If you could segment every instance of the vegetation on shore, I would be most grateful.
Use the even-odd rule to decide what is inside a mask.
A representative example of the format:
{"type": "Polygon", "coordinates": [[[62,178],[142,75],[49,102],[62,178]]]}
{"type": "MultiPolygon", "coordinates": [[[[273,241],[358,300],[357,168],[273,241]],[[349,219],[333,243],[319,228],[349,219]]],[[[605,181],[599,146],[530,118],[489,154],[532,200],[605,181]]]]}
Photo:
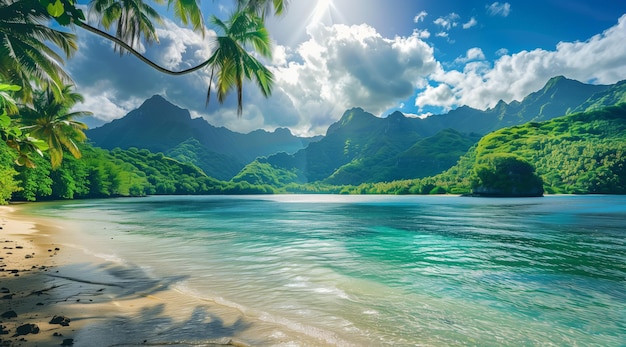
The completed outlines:
{"type": "MultiPolygon", "coordinates": [[[[156,193],[214,193],[216,183],[194,167],[190,169],[183,164],[166,165],[170,159],[160,162],[148,156],[141,160],[152,163],[154,169],[165,164],[167,173],[145,174],[143,166],[133,166],[132,153],[101,152],[87,145],[79,145],[86,137],[83,131],[87,127],[74,119],[89,112],[71,112],[72,106],[83,97],[72,91],[72,77],[63,69],[64,62],[78,50],[77,35],[66,30],[80,28],[113,42],[115,52],[132,54],[158,71],[172,75],[183,75],[208,66],[215,78],[218,101],[223,102],[226,95],[233,90],[238,94],[238,109],[241,114],[243,80],[255,80],[263,95],[270,96],[273,79],[271,72],[250,53],[249,49],[265,57],[271,57],[271,43],[265,25],[266,14],[281,15],[287,4],[281,0],[236,0],[234,13],[228,21],[222,21],[213,15],[212,23],[224,30],[217,38],[213,55],[198,65],[182,71],[171,71],[153,62],[137,50],[142,40],[147,44],[158,42],[156,24],[161,22],[160,15],[148,1],[139,0],[91,1],[89,22],[76,0],[0,0],[0,203],[4,203],[15,194],[22,199],[91,197],[118,195],[142,195],[156,193]],[[64,160],[64,151],[76,158],[81,158],[83,150],[92,155],[84,161],[64,160]],[[129,162],[122,163],[118,156],[126,156],[129,162]],[[107,33],[111,28],[115,28],[114,34],[107,33]],[[45,150],[47,161],[42,160],[45,150]]],[[[204,33],[205,25],[198,1],[168,0],[169,7],[182,24],[191,26],[193,30],[204,33]]],[[[221,188],[248,192],[248,187],[243,183],[221,188]]],[[[211,92],[210,81],[207,96],[207,103],[211,92]]],[[[154,4],[163,4],[161,0],[153,0],[154,4]]]]}
{"type": "Polygon", "coordinates": [[[342,193],[412,194],[443,193],[458,194],[472,194],[472,181],[476,182],[477,170],[481,169],[483,158],[495,155],[507,155],[512,154],[533,166],[538,177],[543,180],[544,192],[552,194],[626,194],[626,102],[618,105],[581,113],[577,113],[540,123],[534,122],[502,129],[488,134],[459,159],[456,165],[441,174],[421,179],[395,181],[386,183],[372,183],[342,187],[342,193]]]}
{"type": "MultiPolygon", "coordinates": [[[[118,51],[135,55],[159,71],[175,75],[189,73],[207,65],[215,76],[218,101],[222,102],[229,91],[235,89],[241,113],[243,79],[254,79],[264,96],[271,94],[272,74],[245,50],[248,46],[267,58],[271,51],[264,20],[267,10],[279,15],[284,9],[283,1],[236,1],[237,10],[226,23],[213,16],[212,22],[222,30],[213,56],[197,66],[181,72],[165,70],[144,57],[134,49],[142,38],[148,43],[157,39],[153,21],[158,22],[160,16],[143,1],[115,2],[92,2],[100,24],[106,28],[118,26],[114,36],[89,25],[74,0],[0,0],[0,201],[89,198],[159,194],[232,194],[307,193],[372,194],[426,194],[539,195],[544,191],[550,193],[595,193],[626,194],[626,93],[624,83],[588,88],[560,77],[552,79],[541,92],[531,94],[522,102],[501,105],[481,115],[466,108],[447,115],[448,120],[481,120],[480,129],[493,129],[504,121],[511,122],[511,115],[537,116],[531,120],[550,119],[566,104],[568,111],[578,102],[580,112],[542,122],[535,121],[494,131],[482,137],[464,127],[465,132],[446,127],[441,117],[424,124],[412,122],[398,112],[382,120],[359,109],[348,110],[339,122],[332,125],[323,141],[311,142],[307,148],[292,155],[278,153],[269,157],[259,157],[228,181],[212,178],[192,163],[175,160],[163,154],[135,148],[104,150],[85,143],[84,125],[74,119],[90,112],[73,110],[73,105],[83,97],[72,91],[71,78],[62,68],[64,57],[68,58],[78,50],[76,35],[56,29],[79,27],[113,41],[118,51]],[[135,10],[147,15],[138,17],[129,6],[111,12],[106,6],[142,5],[135,10]],[[126,28],[123,23],[136,20],[144,22],[131,24],[142,28],[138,31],[126,28]],[[562,92],[572,97],[563,99],[557,85],[566,86],[562,92]],[[599,90],[590,97],[591,90],[599,90]]],[[[169,0],[180,20],[200,31],[205,29],[196,1],[169,0]]],[[[178,158],[198,158],[198,142],[188,138],[170,153],[178,158]]],[[[233,171],[232,165],[222,165],[224,172],[233,171]]]]}

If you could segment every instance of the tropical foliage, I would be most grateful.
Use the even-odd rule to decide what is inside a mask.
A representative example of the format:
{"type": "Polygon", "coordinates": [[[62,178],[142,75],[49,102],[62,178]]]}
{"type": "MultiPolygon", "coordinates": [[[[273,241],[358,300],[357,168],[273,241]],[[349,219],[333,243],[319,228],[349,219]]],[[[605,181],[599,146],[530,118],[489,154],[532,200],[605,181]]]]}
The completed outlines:
{"type": "Polygon", "coordinates": [[[485,136],[460,159],[456,165],[441,174],[421,179],[380,183],[364,184],[345,188],[344,193],[384,193],[388,194],[427,193],[429,188],[454,194],[471,194],[472,182],[477,183],[477,172],[488,158],[496,156],[504,157],[514,155],[518,159],[534,167],[537,176],[543,180],[544,191],[548,193],[577,194],[626,194],[626,102],[618,105],[587,112],[577,113],[540,123],[531,123],[499,130],[485,136]]]}
{"type": "MultiPolygon", "coordinates": [[[[141,0],[93,0],[89,9],[99,16],[101,24],[108,30],[115,25],[115,36],[129,45],[134,48],[138,45],[142,36],[147,43],[159,42],[154,23],[162,23],[161,18],[157,11],[148,4],[141,0]]],[[[124,49],[116,44],[114,49],[119,50],[120,54],[124,54],[124,49]]],[[[163,1],[156,1],[155,2],[160,3],[163,1]]]]}
{"type": "MultiPolygon", "coordinates": [[[[255,80],[263,95],[267,97],[271,94],[271,86],[273,82],[273,74],[260,62],[254,56],[247,52],[246,47],[251,46],[264,57],[271,58],[271,48],[269,35],[263,24],[263,20],[249,11],[239,11],[232,15],[228,22],[224,22],[214,15],[210,21],[223,33],[216,38],[217,48],[209,60],[211,71],[211,80],[216,73],[217,78],[216,82],[217,96],[219,102],[223,104],[229,91],[235,88],[237,95],[238,115],[242,115],[243,95],[243,79],[255,80]]],[[[210,98],[211,86],[209,86],[207,97],[207,104],[210,98]]]]}
{"type": "Polygon", "coordinates": [[[57,199],[98,198],[171,194],[261,194],[275,193],[275,189],[266,185],[255,185],[244,182],[223,182],[210,177],[193,165],[182,163],[158,153],[133,148],[128,150],[117,149],[109,151],[83,144],[79,145],[83,157],[79,160],[73,157],[65,158],[58,168],[53,169],[49,161],[40,157],[34,158],[35,168],[13,167],[16,154],[0,141],[0,202],[11,200],[35,201],[57,199]]]}
{"type": "Polygon", "coordinates": [[[33,137],[45,141],[49,148],[48,152],[51,162],[53,168],[57,168],[62,162],[64,149],[68,151],[76,158],[81,158],[81,153],[78,147],[77,143],[86,140],[86,135],[82,132],[88,127],[74,118],[91,114],[91,112],[83,111],[70,111],[77,102],[82,102],[83,98],[80,94],[73,92],[71,86],[67,85],[62,87],[60,98],[55,97],[52,93],[50,89],[36,91],[32,107],[25,106],[20,111],[22,128],[30,133],[33,137]]]}
{"type": "MultiPolygon", "coordinates": [[[[217,98],[221,103],[230,89],[236,89],[238,96],[238,113],[242,113],[242,97],[243,79],[254,79],[266,97],[271,93],[272,76],[270,71],[245,50],[256,49],[261,56],[269,57],[271,52],[269,36],[264,26],[265,15],[271,11],[278,16],[284,11],[285,3],[279,0],[236,0],[236,11],[228,22],[223,22],[214,16],[212,22],[223,30],[224,36],[217,37],[215,54],[204,62],[185,71],[171,71],[155,64],[136,50],[141,40],[147,43],[158,42],[155,24],[161,23],[160,15],[148,2],[141,0],[93,0],[90,4],[91,13],[105,30],[115,29],[113,35],[90,25],[75,0],[0,0],[0,134],[2,149],[0,158],[2,179],[0,190],[0,203],[5,202],[13,192],[21,191],[22,197],[30,201],[38,196],[53,196],[64,198],[103,194],[138,195],[152,193],[179,191],[162,185],[147,190],[139,186],[129,187],[128,192],[109,189],[111,184],[98,186],[96,194],[79,180],[87,172],[95,178],[102,169],[84,170],[72,170],[73,160],[68,163],[70,167],[62,166],[65,150],[77,158],[82,157],[79,143],[87,139],[83,131],[87,127],[74,119],[89,112],[73,111],[73,106],[83,98],[71,90],[71,78],[63,68],[64,58],[68,58],[77,50],[76,35],[57,29],[61,27],[79,27],[113,41],[120,54],[131,53],[160,71],[176,75],[190,73],[208,65],[217,76],[217,98]],[[51,172],[42,158],[30,155],[48,149],[51,172]],[[13,169],[13,163],[37,169],[30,171],[23,168],[13,169]],[[77,183],[73,185],[58,183],[67,181],[77,183]],[[57,20],[52,26],[51,19],[57,20]]],[[[168,0],[168,4],[182,23],[204,33],[205,27],[198,0],[168,0]]],[[[184,191],[208,191],[207,186],[186,184],[184,191]]],[[[244,191],[256,189],[239,185],[233,188],[244,191]]],[[[163,0],[153,0],[152,3],[161,4],[163,0]]]]}
{"type": "Polygon", "coordinates": [[[529,163],[523,159],[513,154],[505,153],[483,155],[475,165],[471,178],[471,188],[473,194],[483,196],[539,196],[543,195],[543,182],[535,173],[534,167],[529,163]]]}
{"type": "Polygon", "coordinates": [[[69,76],[62,68],[63,58],[58,52],[62,52],[66,57],[70,57],[77,49],[76,36],[70,33],[59,31],[48,26],[50,16],[46,9],[36,0],[0,0],[0,79],[6,83],[22,87],[17,95],[22,100],[31,101],[34,90],[38,88],[49,89],[58,97],[64,85],[71,80],[69,76]]]}

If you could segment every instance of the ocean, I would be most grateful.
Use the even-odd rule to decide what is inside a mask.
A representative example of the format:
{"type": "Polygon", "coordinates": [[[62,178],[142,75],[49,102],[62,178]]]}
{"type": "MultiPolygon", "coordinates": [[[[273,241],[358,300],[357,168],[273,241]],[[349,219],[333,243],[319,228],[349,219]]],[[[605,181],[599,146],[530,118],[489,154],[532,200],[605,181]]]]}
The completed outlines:
{"type": "Polygon", "coordinates": [[[542,198],[496,199],[444,196],[265,195],[261,196],[161,196],[26,204],[24,212],[72,224],[74,246],[111,263],[140,269],[141,275],[162,282],[190,300],[182,300],[180,305],[211,304],[210,314],[201,319],[189,319],[190,325],[221,321],[219,307],[240,313],[242,325],[223,325],[210,338],[201,334],[162,331],[164,341],[192,341],[188,344],[208,343],[223,335],[251,345],[310,346],[321,345],[356,346],[626,346],[626,196],[547,196],[542,198]]]}

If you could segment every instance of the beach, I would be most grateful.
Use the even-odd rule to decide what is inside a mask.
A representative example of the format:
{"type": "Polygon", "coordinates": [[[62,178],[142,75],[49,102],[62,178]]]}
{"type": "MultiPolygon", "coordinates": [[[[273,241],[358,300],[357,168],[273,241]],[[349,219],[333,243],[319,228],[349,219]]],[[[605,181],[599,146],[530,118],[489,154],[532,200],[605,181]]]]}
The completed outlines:
{"type": "Polygon", "coordinates": [[[189,305],[190,298],[169,287],[178,278],[160,279],[149,278],[139,269],[110,262],[78,250],[71,238],[76,236],[53,221],[33,218],[19,213],[20,206],[0,206],[0,346],[98,346],[173,345],[178,346],[195,345],[212,346],[226,345],[245,346],[249,344],[232,337],[232,333],[248,325],[238,312],[219,312],[224,309],[207,301],[189,305]],[[165,331],[168,337],[165,341],[160,337],[165,331]]]}
{"type": "Polygon", "coordinates": [[[620,346],[624,338],[624,226],[626,203],[624,196],[554,196],[532,199],[479,199],[462,197],[286,195],[282,196],[169,196],[28,203],[0,207],[0,346],[269,346],[496,346],[551,345],[620,346]]]}

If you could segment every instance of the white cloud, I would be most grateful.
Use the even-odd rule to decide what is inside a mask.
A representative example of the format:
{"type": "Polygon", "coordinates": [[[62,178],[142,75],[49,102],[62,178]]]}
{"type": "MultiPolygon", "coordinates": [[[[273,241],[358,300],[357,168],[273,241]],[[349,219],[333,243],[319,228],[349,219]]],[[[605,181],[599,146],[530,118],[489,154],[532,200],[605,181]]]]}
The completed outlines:
{"type": "MultiPolygon", "coordinates": [[[[560,42],[553,51],[538,49],[503,55],[492,65],[476,61],[468,62],[462,71],[439,69],[430,76],[432,84],[440,83],[434,87],[430,86],[420,93],[416,99],[416,107],[437,106],[449,108],[453,105],[467,105],[482,109],[493,106],[501,99],[505,101],[520,100],[528,94],[541,88],[549,78],[560,75],[585,82],[611,84],[626,79],[626,52],[623,48],[623,44],[626,40],[626,15],[623,15],[615,26],[583,42],[560,42]]],[[[466,58],[470,56],[469,50],[466,58]]]]}
{"type": "Polygon", "coordinates": [[[501,48],[496,51],[496,55],[501,56],[509,54],[509,50],[505,48],[501,48]]]}
{"type": "MultiPolygon", "coordinates": [[[[126,103],[126,107],[122,105],[112,102],[113,96],[108,92],[99,95],[97,94],[89,95],[84,102],[74,108],[77,110],[98,110],[98,118],[107,122],[122,117],[140,104],[142,100],[135,104],[130,104],[126,103]]],[[[87,93],[87,91],[83,90],[83,94],[87,93]]]]}
{"type": "Polygon", "coordinates": [[[462,27],[464,29],[468,29],[477,25],[478,24],[477,20],[473,17],[472,16],[468,22],[463,24],[462,27]]]}
{"type": "Polygon", "coordinates": [[[429,31],[425,29],[423,30],[414,30],[414,35],[419,38],[422,39],[426,39],[430,37],[431,35],[429,31]]]}
{"type": "Polygon", "coordinates": [[[481,49],[477,47],[473,47],[475,48],[470,48],[466,53],[466,55],[455,59],[455,63],[459,64],[460,63],[462,64],[470,61],[483,60],[486,58],[482,50],[483,49],[481,49]]]}
{"type": "Polygon", "coordinates": [[[180,27],[173,22],[166,19],[163,27],[157,28],[157,34],[159,38],[159,42],[156,59],[160,64],[169,69],[182,69],[191,67],[191,66],[209,58],[212,55],[211,42],[216,35],[214,31],[208,30],[203,38],[201,34],[190,29],[180,27]]]}
{"type": "Polygon", "coordinates": [[[444,83],[442,83],[435,87],[429,85],[422,93],[420,93],[416,100],[415,104],[421,109],[425,106],[430,105],[436,105],[443,108],[447,110],[451,109],[456,103],[456,99],[453,92],[452,88],[444,83]]]}
{"type": "Polygon", "coordinates": [[[356,106],[362,107],[372,113],[382,112],[411,96],[415,90],[425,83],[425,76],[435,71],[436,67],[432,48],[420,39],[420,32],[416,31],[409,37],[396,37],[392,39],[382,37],[373,27],[364,24],[355,26],[335,25],[330,27],[314,26],[308,28],[309,40],[301,44],[295,52],[301,58],[301,62],[290,62],[287,67],[280,67],[275,69],[277,80],[276,86],[287,95],[301,115],[298,127],[312,133],[319,133],[325,131],[332,119],[336,119],[348,108],[356,106]]]}
{"type": "Polygon", "coordinates": [[[510,14],[511,10],[511,5],[507,2],[503,3],[495,2],[490,5],[485,6],[487,7],[487,13],[492,16],[499,16],[506,17],[510,14]]]}
{"type": "Polygon", "coordinates": [[[437,18],[433,23],[442,27],[442,29],[449,30],[453,27],[459,26],[458,25],[458,21],[461,17],[457,14],[455,13],[451,13],[446,16],[437,18]]]}
{"type": "Polygon", "coordinates": [[[288,54],[287,52],[288,48],[284,46],[279,45],[275,45],[273,46],[272,55],[272,64],[278,66],[284,66],[287,64],[288,54]]]}
{"type": "Polygon", "coordinates": [[[428,14],[426,11],[422,11],[414,17],[414,23],[423,22],[425,18],[428,14]]]}

